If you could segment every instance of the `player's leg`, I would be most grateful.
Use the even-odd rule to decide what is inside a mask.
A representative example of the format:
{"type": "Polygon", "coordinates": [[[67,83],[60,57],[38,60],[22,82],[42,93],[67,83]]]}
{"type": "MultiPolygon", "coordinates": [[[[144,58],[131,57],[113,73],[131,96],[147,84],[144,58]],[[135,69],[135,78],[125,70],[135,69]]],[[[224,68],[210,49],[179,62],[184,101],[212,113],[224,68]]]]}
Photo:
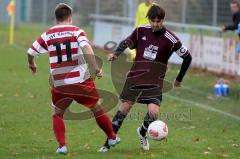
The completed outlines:
{"type": "MultiPolygon", "coordinates": [[[[130,111],[138,96],[139,92],[135,91],[132,91],[132,90],[127,80],[126,81],[123,90],[120,96],[121,101],[122,103],[119,109],[112,119],[112,123],[113,131],[117,134],[121,126],[129,111],[130,111]]],[[[105,143],[99,150],[99,152],[107,152],[110,148],[107,141],[105,141],[105,143]]]]}
{"type": "Polygon", "coordinates": [[[145,116],[144,119],[144,120],[141,127],[140,128],[140,133],[142,136],[146,136],[146,133],[149,126],[153,121],[157,120],[160,109],[159,105],[158,105],[151,103],[152,104],[148,104],[148,111],[145,116]]]}
{"type": "Polygon", "coordinates": [[[120,97],[122,104],[121,104],[119,109],[113,118],[112,122],[114,133],[115,131],[116,135],[121,126],[124,120],[131,109],[133,105],[137,100],[138,97],[140,93],[139,91],[134,91],[134,89],[132,89],[132,85],[130,80],[126,80],[123,90],[120,96],[120,97]]]}
{"type": "Polygon", "coordinates": [[[117,141],[115,141],[116,139],[116,135],[113,130],[111,122],[109,118],[106,114],[101,105],[97,103],[98,104],[96,104],[92,107],[90,108],[93,113],[93,114],[98,125],[105,133],[107,135],[108,143],[110,143],[110,146],[112,146],[118,143],[119,141],[120,143],[120,138],[117,138],[117,141]]]}
{"type": "Polygon", "coordinates": [[[149,150],[149,144],[146,133],[147,133],[147,130],[149,126],[153,121],[157,120],[160,108],[159,105],[153,103],[149,103],[151,104],[148,104],[148,111],[145,116],[143,121],[142,126],[137,129],[137,132],[139,136],[141,147],[144,150],[149,150]]]}
{"type": "Polygon", "coordinates": [[[117,133],[119,130],[123,122],[127,115],[130,111],[132,107],[133,103],[132,105],[132,102],[128,101],[126,101],[122,103],[119,109],[115,115],[112,120],[112,124],[113,130],[117,135],[117,133]]]}
{"type": "Polygon", "coordinates": [[[111,122],[109,118],[106,114],[103,108],[99,102],[99,95],[96,89],[95,84],[91,79],[88,80],[80,84],[74,86],[76,87],[73,87],[79,91],[74,93],[78,94],[74,98],[78,103],[83,105],[91,110],[94,117],[98,125],[104,132],[106,134],[108,143],[112,146],[116,145],[119,142],[120,138],[116,137],[116,135],[113,130],[111,122]]]}
{"type": "MultiPolygon", "coordinates": [[[[124,120],[131,109],[133,104],[129,100],[129,102],[126,101],[122,103],[119,109],[115,115],[114,116],[112,122],[113,131],[117,134],[117,133],[121,126],[124,120]]],[[[110,148],[110,147],[107,140],[106,140],[104,144],[99,150],[99,152],[107,152],[110,148]]]]}
{"type": "Polygon", "coordinates": [[[63,116],[65,111],[70,105],[72,103],[72,99],[70,98],[65,98],[60,94],[53,90],[52,91],[52,101],[53,111],[52,120],[53,130],[56,138],[59,144],[58,148],[56,152],[57,153],[63,154],[67,153],[66,143],[65,138],[65,125],[63,120],[63,116]]]}

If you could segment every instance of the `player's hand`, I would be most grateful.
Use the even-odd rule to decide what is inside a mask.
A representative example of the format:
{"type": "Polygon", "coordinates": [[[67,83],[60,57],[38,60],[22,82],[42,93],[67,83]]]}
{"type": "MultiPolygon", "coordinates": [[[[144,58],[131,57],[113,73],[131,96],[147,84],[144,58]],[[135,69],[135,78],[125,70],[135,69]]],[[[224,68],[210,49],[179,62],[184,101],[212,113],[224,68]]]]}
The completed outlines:
{"type": "Polygon", "coordinates": [[[175,79],[174,86],[175,87],[181,87],[181,82],[180,82],[176,80],[175,79]]]}
{"type": "Polygon", "coordinates": [[[113,53],[111,53],[107,55],[108,62],[109,61],[113,61],[117,59],[117,56],[113,53]]]}
{"type": "Polygon", "coordinates": [[[225,32],[226,31],[226,27],[224,26],[222,26],[221,29],[222,32],[225,32]]]}
{"type": "Polygon", "coordinates": [[[97,71],[96,69],[96,77],[99,79],[103,77],[103,74],[102,69],[98,69],[97,71]]]}
{"type": "Polygon", "coordinates": [[[37,67],[35,63],[31,64],[29,64],[29,68],[33,75],[36,73],[37,67]]]}

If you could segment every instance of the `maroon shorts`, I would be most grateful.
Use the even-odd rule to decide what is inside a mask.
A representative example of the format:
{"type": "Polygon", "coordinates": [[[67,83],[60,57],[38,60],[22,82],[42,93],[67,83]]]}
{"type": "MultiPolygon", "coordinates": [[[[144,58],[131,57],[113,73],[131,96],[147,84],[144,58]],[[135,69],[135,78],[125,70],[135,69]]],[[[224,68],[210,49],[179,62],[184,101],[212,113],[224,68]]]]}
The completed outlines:
{"type": "Polygon", "coordinates": [[[73,84],[62,86],[60,86],[56,88],[52,88],[51,90],[52,98],[52,102],[54,106],[58,107],[58,102],[62,101],[71,99],[77,102],[78,103],[83,105],[89,108],[95,105],[99,99],[99,95],[96,89],[95,83],[91,80],[93,79],[89,79],[82,83],[73,84]]]}

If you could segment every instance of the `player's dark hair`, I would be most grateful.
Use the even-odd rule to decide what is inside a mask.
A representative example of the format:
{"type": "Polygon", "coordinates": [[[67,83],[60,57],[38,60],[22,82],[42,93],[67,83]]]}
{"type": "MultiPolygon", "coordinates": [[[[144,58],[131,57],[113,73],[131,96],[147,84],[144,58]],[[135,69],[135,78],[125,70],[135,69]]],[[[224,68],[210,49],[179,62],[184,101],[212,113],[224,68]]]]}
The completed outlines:
{"type": "Polygon", "coordinates": [[[240,4],[239,0],[232,0],[231,3],[232,4],[236,4],[240,10],[240,4]]]}
{"type": "Polygon", "coordinates": [[[72,8],[68,5],[64,3],[60,3],[56,6],[55,11],[55,15],[56,19],[58,22],[62,22],[64,21],[72,15],[72,8]]]}
{"type": "Polygon", "coordinates": [[[146,17],[149,19],[153,19],[157,18],[160,19],[164,19],[165,17],[165,10],[157,4],[153,3],[153,4],[150,8],[148,12],[146,17]]]}

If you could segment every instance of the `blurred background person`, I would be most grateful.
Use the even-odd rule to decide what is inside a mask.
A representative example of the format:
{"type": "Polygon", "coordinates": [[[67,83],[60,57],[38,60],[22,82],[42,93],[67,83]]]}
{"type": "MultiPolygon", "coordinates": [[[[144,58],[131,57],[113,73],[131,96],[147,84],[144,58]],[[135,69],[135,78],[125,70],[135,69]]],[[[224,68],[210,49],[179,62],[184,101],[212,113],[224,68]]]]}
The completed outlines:
{"type": "MultiPolygon", "coordinates": [[[[147,17],[146,16],[149,9],[152,5],[153,1],[151,0],[145,0],[145,1],[139,4],[137,8],[135,22],[134,28],[139,27],[139,26],[149,24],[149,21],[147,17]]],[[[136,50],[135,49],[133,50],[127,50],[128,53],[131,53],[129,55],[130,60],[133,60],[135,58],[136,54],[136,50]]]]}
{"type": "Polygon", "coordinates": [[[230,4],[230,8],[232,15],[233,24],[228,25],[224,25],[222,28],[223,33],[224,32],[229,30],[234,31],[234,30],[238,30],[238,34],[240,38],[240,29],[238,25],[239,25],[240,19],[240,2],[237,0],[232,0],[230,4]]]}
{"type": "Polygon", "coordinates": [[[145,0],[145,2],[140,3],[137,8],[136,15],[135,24],[134,26],[135,28],[140,26],[142,25],[149,24],[149,21],[147,17],[146,18],[147,13],[153,2],[152,0],[145,0]]]}

